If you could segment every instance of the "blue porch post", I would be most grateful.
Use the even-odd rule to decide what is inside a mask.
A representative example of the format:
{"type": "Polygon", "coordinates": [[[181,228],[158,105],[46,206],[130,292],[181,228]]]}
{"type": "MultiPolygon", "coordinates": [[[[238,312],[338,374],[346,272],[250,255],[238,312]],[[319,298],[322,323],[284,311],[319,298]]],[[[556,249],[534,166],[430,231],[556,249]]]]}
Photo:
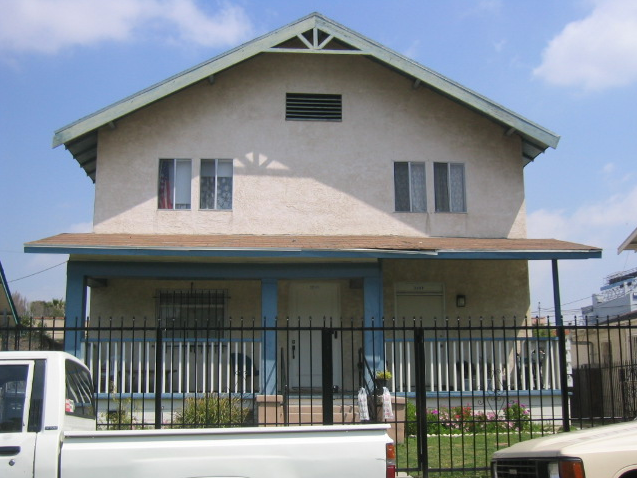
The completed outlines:
{"type": "Polygon", "coordinates": [[[64,341],[64,350],[80,358],[83,358],[82,338],[86,306],[87,287],[84,273],[79,265],[72,262],[67,262],[67,282],[66,286],[65,323],[66,331],[64,341]]]}
{"type": "MultiPolygon", "coordinates": [[[[382,327],[382,275],[372,277],[368,276],[364,277],[364,327],[382,327]]],[[[372,369],[377,370],[384,368],[384,335],[382,330],[371,331],[367,330],[364,335],[364,342],[365,358],[372,369]]]]}
{"type": "MultiPolygon", "coordinates": [[[[277,352],[277,334],[276,330],[264,330],[262,336],[262,365],[261,382],[260,387],[263,394],[268,395],[272,395],[276,394],[277,382],[276,356],[277,352]]],[[[262,324],[265,327],[275,327],[278,310],[278,280],[270,278],[261,280],[262,324]]]]}

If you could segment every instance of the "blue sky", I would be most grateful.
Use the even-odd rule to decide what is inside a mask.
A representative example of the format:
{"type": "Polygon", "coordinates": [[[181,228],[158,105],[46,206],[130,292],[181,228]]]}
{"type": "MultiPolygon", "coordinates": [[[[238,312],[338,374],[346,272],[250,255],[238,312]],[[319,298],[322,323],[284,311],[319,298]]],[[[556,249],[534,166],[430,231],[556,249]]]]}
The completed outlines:
{"type": "MultiPolygon", "coordinates": [[[[631,0],[552,0],[338,1],[176,0],[24,0],[4,2],[0,25],[0,172],[3,194],[0,258],[12,290],[32,300],[64,298],[66,255],[23,254],[23,243],[61,233],[91,231],[94,186],[65,148],[50,149],[53,131],[116,101],[242,43],[317,11],[558,133],[562,138],[557,149],[547,151],[525,169],[529,237],[557,238],[604,248],[602,260],[560,261],[562,305],[567,314],[587,304],[608,274],[637,267],[637,253],[617,254],[617,247],[637,226],[637,119],[637,2],[631,0]]],[[[550,263],[531,264],[531,296],[533,312],[550,313],[553,306],[550,263]]]]}

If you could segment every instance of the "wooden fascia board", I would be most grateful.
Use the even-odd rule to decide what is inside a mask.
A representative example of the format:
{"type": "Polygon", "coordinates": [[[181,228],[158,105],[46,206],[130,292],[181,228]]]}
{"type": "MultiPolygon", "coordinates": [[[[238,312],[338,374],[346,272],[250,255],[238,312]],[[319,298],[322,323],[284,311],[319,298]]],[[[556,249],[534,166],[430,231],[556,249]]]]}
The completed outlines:
{"type": "Polygon", "coordinates": [[[549,146],[555,148],[559,141],[560,137],[553,133],[508,109],[422,65],[389,49],[384,46],[323,18],[317,18],[317,27],[354,46],[381,61],[425,83],[431,87],[471,107],[487,116],[494,118],[532,139],[545,148],[549,146]]]}
{"type": "Polygon", "coordinates": [[[56,131],[52,143],[53,148],[66,143],[128,114],[174,93],[180,90],[241,62],[253,56],[266,51],[272,47],[315,26],[314,17],[307,17],[298,22],[251,41],[170,78],[98,111],[56,131]]]}
{"type": "Polygon", "coordinates": [[[128,247],[124,246],[110,247],[42,245],[25,244],[24,251],[28,253],[67,254],[76,259],[83,256],[148,257],[189,257],[263,259],[384,259],[409,259],[420,260],[424,259],[497,260],[551,260],[556,259],[571,260],[601,258],[601,250],[596,249],[586,250],[469,250],[422,250],[418,251],[408,250],[367,249],[335,250],[279,248],[205,248],[151,247],[128,247]]]}

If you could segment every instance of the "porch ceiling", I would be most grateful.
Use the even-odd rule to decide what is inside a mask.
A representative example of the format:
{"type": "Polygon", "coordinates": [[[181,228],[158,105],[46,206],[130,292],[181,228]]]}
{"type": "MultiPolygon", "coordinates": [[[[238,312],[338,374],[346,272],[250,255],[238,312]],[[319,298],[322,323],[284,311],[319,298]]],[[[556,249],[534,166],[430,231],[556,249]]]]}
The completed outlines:
{"type": "Polygon", "coordinates": [[[409,258],[454,259],[521,259],[530,260],[563,259],[584,259],[601,257],[601,248],[552,239],[527,239],[383,236],[235,235],[172,235],[65,233],[25,244],[25,252],[71,254],[77,255],[203,257],[286,258],[409,258]]]}

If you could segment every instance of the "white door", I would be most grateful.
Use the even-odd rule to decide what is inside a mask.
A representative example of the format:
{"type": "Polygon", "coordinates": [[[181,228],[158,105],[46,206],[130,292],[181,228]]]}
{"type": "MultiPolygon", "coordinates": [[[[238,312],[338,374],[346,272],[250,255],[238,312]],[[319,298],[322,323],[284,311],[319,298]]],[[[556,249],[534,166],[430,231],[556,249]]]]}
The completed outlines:
{"type": "Polygon", "coordinates": [[[414,282],[412,283],[401,283],[396,285],[396,317],[400,320],[404,319],[409,320],[415,318],[419,325],[421,317],[423,320],[422,325],[426,327],[434,327],[434,319],[438,319],[438,326],[444,326],[444,294],[443,285],[439,283],[428,283],[414,282]]]}
{"type": "Polygon", "coordinates": [[[33,476],[34,468],[34,458],[37,433],[28,431],[28,425],[32,378],[34,365],[32,361],[1,361],[0,366],[0,475],[4,478],[25,478],[33,476]]]}
{"type": "MultiPolygon", "coordinates": [[[[289,313],[291,326],[310,327],[310,317],[312,330],[303,330],[293,331],[288,334],[288,354],[290,362],[290,373],[289,382],[291,387],[295,389],[322,389],[322,346],[321,329],[324,318],[331,319],[331,324],[336,327],[340,327],[340,293],[338,283],[330,282],[293,282],[290,288],[290,302],[289,313]]],[[[340,370],[340,334],[332,341],[333,353],[333,384],[342,388],[340,370]]]]}

